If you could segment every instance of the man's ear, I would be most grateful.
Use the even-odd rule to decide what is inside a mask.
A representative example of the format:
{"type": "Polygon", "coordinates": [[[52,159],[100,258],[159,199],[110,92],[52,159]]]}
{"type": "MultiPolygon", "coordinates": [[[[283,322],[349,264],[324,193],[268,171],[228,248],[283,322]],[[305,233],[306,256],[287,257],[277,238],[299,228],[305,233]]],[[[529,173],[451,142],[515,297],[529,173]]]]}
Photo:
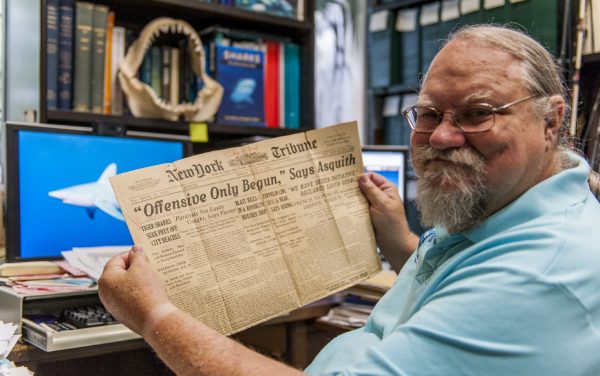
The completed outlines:
{"type": "Polygon", "coordinates": [[[549,98],[550,111],[547,115],[545,119],[545,136],[547,141],[551,141],[552,146],[556,144],[556,138],[558,137],[559,131],[563,123],[565,112],[565,105],[564,98],[559,95],[555,95],[549,98]]]}

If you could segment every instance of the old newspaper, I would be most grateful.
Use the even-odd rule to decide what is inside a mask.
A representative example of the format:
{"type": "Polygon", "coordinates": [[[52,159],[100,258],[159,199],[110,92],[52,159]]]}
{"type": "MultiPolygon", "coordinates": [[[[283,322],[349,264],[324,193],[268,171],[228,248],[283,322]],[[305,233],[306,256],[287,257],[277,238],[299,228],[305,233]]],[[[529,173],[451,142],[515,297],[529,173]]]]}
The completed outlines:
{"type": "Polygon", "coordinates": [[[276,138],[245,146],[197,155],[168,164],[159,165],[117,175],[110,179],[135,243],[143,246],[146,255],[165,283],[169,297],[174,304],[221,333],[229,335],[329,295],[376,274],[381,269],[366,201],[360,192],[356,179],[362,170],[361,152],[356,123],[352,122],[298,134],[276,138]]]}

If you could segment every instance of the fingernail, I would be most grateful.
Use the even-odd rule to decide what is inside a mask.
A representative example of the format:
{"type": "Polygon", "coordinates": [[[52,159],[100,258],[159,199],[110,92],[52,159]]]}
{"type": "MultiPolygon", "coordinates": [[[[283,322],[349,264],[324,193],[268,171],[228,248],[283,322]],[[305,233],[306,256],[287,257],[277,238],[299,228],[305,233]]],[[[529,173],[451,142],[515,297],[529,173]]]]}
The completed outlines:
{"type": "Polygon", "coordinates": [[[134,245],[131,250],[132,253],[143,253],[143,249],[142,247],[138,245],[134,245]]]}
{"type": "Polygon", "coordinates": [[[360,181],[360,183],[365,184],[368,182],[368,179],[366,175],[361,175],[359,179],[360,181]]]}

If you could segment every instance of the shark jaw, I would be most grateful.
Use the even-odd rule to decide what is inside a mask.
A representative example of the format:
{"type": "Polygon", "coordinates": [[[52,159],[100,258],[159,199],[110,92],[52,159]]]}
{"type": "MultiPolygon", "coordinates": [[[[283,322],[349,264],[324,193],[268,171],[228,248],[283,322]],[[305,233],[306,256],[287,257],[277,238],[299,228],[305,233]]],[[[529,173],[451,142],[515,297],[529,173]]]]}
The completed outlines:
{"type": "Polygon", "coordinates": [[[176,121],[182,118],[187,121],[208,121],[212,120],[220,105],[223,94],[223,87],[206,73],[204,50],[201,39],[193,27],[187,22],[170,18],[158,18],[146,25],[140,34],[139,38],[130,46],[124,59],[119,67],[118,72],[119,81],[127,99],[130,110],[135,117],[158,118],[172,121],[176,121]],[[145,84],[137,78],[137,73],[142,63],[144,56],[154,41],[162,34],[180,34],[186,36],[188,40],[188,48],[191,58],[191,66],[194,73],[200,77],[203,82],[203,88],[198,91],[194,103],[170,103],[158,97],[150,85],[145,84]]]}

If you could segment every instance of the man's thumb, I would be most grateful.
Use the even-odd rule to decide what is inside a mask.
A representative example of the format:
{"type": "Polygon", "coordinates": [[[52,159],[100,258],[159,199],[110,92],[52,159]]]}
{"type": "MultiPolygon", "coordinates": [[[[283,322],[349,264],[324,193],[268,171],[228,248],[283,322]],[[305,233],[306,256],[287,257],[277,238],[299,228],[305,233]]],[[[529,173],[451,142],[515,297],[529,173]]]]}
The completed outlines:
{"type": "Polygon", "coordinates": [[[129,253],[129,265],[145,261],[144,258],[143,252],[143,248],[142,247],[138,245],[134,245],[131,249],[129,253]]]}

